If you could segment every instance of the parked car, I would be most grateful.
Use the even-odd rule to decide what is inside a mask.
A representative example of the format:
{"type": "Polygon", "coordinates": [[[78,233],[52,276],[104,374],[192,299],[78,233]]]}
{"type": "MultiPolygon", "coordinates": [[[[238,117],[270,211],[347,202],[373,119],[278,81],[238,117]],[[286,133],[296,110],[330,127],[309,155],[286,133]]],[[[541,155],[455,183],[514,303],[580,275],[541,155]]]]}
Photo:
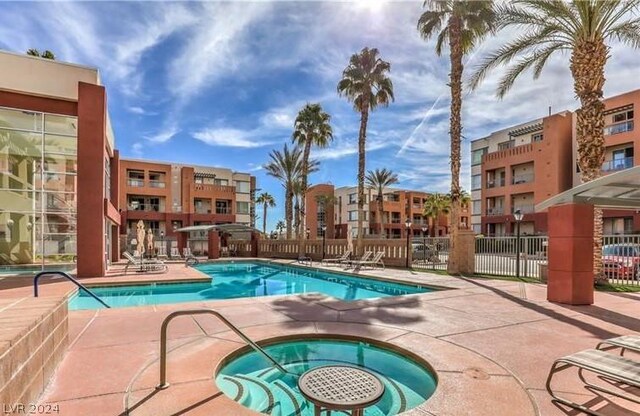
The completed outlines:
{"type": "Polygon", "coordinates": [[[611,278],[640,280],[640,245],[634,244],[614,244],[610,245],[604,245],[602,250],[603,258],[603,271],[607,277],[611,278]]]}

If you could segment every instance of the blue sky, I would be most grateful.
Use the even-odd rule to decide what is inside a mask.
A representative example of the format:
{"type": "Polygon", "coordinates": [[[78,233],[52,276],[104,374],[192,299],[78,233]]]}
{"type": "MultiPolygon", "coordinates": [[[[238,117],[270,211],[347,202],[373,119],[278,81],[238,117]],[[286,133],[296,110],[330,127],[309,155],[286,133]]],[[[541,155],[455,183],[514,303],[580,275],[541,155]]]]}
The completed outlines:
{"type": "MultiPolygon", "coordinates": [[[[257,175],[259,187],[275,196],[279,205],[269,215],[270,227],[283,217],[283,190],[277,182],[266,176],[260,166],[268,160],[268,152],[289,141],[296,112],[307,102],[320,102],[331,116],[336,138],[329,148],[312,152],[321,162],[321,170],[310,178],[312,183],[330,182],[338,186],[356,184],[358,116],[347,101],[337,96],[335,87],[350,55],[365,46],[378,47],[383,58],[391,63],[391,75],[395,88],[396,102],[371,114],[368,135],[367,169],[387,167],[399,173],[402,187],[447,192],[449,181],[448,134],[448,58],[435,56],[433,41],[423,42],[415,28],[422,2],[357,1],[349,2],[175,2],[3,3],[0,18],[0,48],[20,53],[29,48],[51,49],[60,60],[98,67],[108,91],[110,116],[122,156],[228,167],[257,175]]],[[[556,111],[575,108],[567,56],[560,55],[551,60],[541,79],[534,82],[527,73],[503,101],[493,95],[499,71],[491,75],[479,90],[465,93],[462,185],[469,187],[469,141],[510,125],[546,115],[549,105],[556,111]]],[[[606,96],[640,88],[637,78],[640,53],[615,44],[607,69],[606,96]]],[[[471,68],[479,57],[515,34],[502,33],[484,43],[466,62],[471,68]]]]}

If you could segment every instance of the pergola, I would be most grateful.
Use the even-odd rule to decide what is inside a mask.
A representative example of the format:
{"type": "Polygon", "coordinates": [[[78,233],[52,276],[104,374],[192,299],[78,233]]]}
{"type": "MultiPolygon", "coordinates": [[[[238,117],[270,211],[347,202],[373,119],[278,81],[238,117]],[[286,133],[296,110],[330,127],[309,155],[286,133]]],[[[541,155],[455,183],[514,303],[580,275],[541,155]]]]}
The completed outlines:
{"type": "Polygon", "coordinates": [[[592,304],[594,299],[593,260],[594,235],[593,231],[594,207],[609,209],[640,209],[640,166],[620,171],[577,186],[540,203],[535,208],[538,212],[548,210],[549,243],[548,248],[548,276],[547,297],[549,301],[578,305],[583,304],[592,304]]]}
{"type": "Polygon", "coordinates": [[[253,227],[244,224],[232,223],[230,224],[222,224],[200,225],[190,226],[179,228],[174,231],[178,233],[178,248],[181,252],[187,245],[187,236],[189,232],[205,232],[208,237],[208,258],[212,259],[216,259],[220,257],[220,233],[249,233],[251,237],[252,251],[257,253],[257,242],[259,231],[253,227]]]}

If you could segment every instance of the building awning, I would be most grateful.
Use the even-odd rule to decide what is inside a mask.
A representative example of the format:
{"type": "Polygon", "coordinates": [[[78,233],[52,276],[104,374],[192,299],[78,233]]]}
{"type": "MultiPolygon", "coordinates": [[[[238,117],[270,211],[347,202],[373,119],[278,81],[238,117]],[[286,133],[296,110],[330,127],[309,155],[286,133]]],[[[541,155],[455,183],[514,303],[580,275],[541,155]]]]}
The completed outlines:
{"type": "Polygon", "coordinates": [[[535,206],[535,211],[540,212],[545,210],[552,206],[572,203],[581,204],[590,204],[601,208],[618,209],[640,209],[640,166],[635,167],[601,177],[592,181],[579,185],[544,201],[535,206]]]}
{"type": "Polygon", "coordinates": [[[203,225],[190,226],[179,228],[174,231],[179,232],[199,232],[197,231],[208,232],[214,230],[226,232],[230,233],[239,232],[259,232],[258,230],[248,225],[242,224],[232,223],[234,224],[225,224],[203,225]]]}

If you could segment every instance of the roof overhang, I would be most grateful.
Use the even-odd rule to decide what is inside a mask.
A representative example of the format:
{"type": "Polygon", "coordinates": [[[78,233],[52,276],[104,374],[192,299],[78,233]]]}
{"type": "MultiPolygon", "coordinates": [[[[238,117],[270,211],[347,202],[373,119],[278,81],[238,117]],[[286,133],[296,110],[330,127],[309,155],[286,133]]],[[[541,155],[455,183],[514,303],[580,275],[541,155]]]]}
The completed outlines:
{"type": "Polygon", "coordinates": [[[203,225],[189,226],[176,229],[175,232],[197,232],[199,231],[208,232],[213,230],[226,232],[230,233],[239,232],[260,232],[256,229],[247,225],[234,223],[232,224],[225,224],[203,225]]]}
{"type": "Polygon", "coordinates": [[[632,168],[613,173],[575,187],[546,200],[536,205],[534,210],[537,212],[543,211],[555,205],[572,204],[590,204],[601,208],[618,209],[640,209],[640,165],[632,168]]]}

